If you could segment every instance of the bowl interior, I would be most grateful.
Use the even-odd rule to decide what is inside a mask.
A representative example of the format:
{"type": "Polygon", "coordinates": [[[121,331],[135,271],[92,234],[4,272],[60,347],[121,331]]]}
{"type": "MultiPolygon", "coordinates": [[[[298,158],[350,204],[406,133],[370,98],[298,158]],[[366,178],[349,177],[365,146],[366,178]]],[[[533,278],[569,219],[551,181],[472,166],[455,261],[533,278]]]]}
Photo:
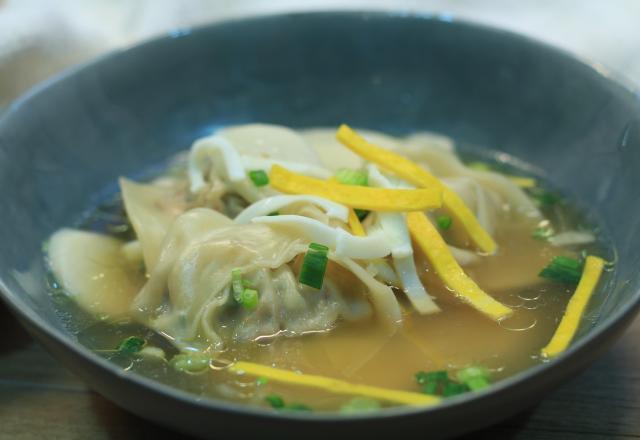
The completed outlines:
{"type": "Polygon", "coordinates": [[[86,208],[96,203],[104,192],[115,189],[115,179],[121,175],[133,175],[185,148],[196,138],[221,125],[260,121],[297,127],[351,125],[399,134],[420,130],[438,131],[462,143],[501,150],[531,164],[599,217],[618,253],[617,276],[610,287],[599,322],[583,332],[583,339],[602,330],[609,321],[638,301],[640,222],[640,111],[637,96],[596,69],[549,47],[504,32],[435,18],[354,13],[322,13],[278,16],[227,23],[180,33],[103,59],[48,82],[15,104],[0,122],[0,196],[4,207],[1,231],[0,276],[6,298],[32,321],[46,322],[51,331],[69,334],[44,291],[41,247],[44,240],[59,227],[70,224],[86,208]]]}

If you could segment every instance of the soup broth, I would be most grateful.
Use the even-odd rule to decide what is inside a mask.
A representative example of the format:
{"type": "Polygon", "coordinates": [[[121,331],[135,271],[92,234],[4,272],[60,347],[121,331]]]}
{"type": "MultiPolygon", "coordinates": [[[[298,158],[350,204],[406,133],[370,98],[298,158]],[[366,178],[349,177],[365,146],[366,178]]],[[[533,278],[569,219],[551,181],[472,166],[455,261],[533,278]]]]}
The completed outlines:
{"type": "MultiPolygon", "coordinates": [[[[220,398],[240,403],[280,409],[351,412],[356,395],[294,384],[267,377],[241,373],[228,367],[239,360],[275,368],[386,389],[420,393],[425,389],[416,380],[416,372],[447,372],[455,383],[458,372],[474,365],[487,370],[492,384],[545,360],[540,350],[551,340],[576,286],[539,277],[540,272],[557,255],[580,259],[582,252],[607,257],[611,251],[595,239],[593,226],[585,224],[584,216],[565,199],[545,189],[545,183],[536,177],[534,190],[521,190],[539,210],[539,215],[523,215],[503,200],[498,201],[491,224],[498,251],[491,255],[476,251],[465,230],[455,218],[450,227],[439,229],[445,241],[465,253],[459,259],[465,273],[492,297],[512,310],[511,315],[494,321],[468,304],[449,288],[414,241],[413,259],[420,281],[440,309],[438,313],[420,314],[398,285],[392,285],[401,313],[402,323],[389,326],[375,309],[367,313],[357,311],[358,303],[353,306],[358,319],[341,316],[325,328],[263,332],[248,340],[236,337],[246,319],[242,308],[218,316],[217,333],[224,341],[223,347],[215,345],[207,334],[200,331],[190,340],[181,339],[163,327],[151,328],[129,305],[151,276],[140,257],[126,257],[120,248],[137,237],[127,217],[127,211],[119,195],[90,212],[77,224],[77,229],[105,234],[110,240],[98,256],[92,255],[96,248],[84,248],[83,262],[75,270],[85,270],[92,281],[70,285],[51,255],[51,288],[60,310],[81,343],[125,369],[203,397],[220,398]],[[146,348],[131,353],[122,349],[122,341],[132,337],[143,339],[146,348]],[[195,356],[188,368],[176,368],[174,356],[195,356]],[[553,236],[574,238],[561,246],[549,239],[553,236]],[[81,301],[74,289],[95,289],[81,301]]],[[[233,218],[250,202],[232,191],[220,197],[190,195],[185,159],[179,157],[165,174],[154,180],[154,185],[171,195],[161,201],[163,211],[180,213],[197,206],[209,206],[233,218]]],[[[333,138],[333,130],[311,130],[302,133],[301,139],[316,148],[325,166],[336,161],[342,167],[362,167],[350,151],[340,151],[326,139],[333,138]]],[[[334,261],[329,261],[325,278],[344,298],[367,298],[366,288],[350,271],[334,261]]],[[[481,172],[499,170],[503,175],[531,179],[520,170],[484,160],[481,172]]],[[[397,404],[383,399],[368,400],[360,410],[370,410],[397,404]]],[[[303,263],[301,255],[285,263],[298,280],[303,263]]],[[[438,225],[446,209],[431,211],[431,220],[438,225]]],[[[439,178],[448,179],[446,167],[441,167],[439,178]]],[[[365,261],[356,259],[360,266],[374,272],[365,261]]],[[[405,152],[413,160],[417,151],[411,148],[405,152]]],[[[133,243],[125,252],[140,253],[133,243]]],[[[372,221],[372,212],[362,222],[363,226],[372,221]]],[[[275,214],[287,215],[286,208],[275,214]]],[[[389,143],[401,142],[390,138],[389,143]]]]}

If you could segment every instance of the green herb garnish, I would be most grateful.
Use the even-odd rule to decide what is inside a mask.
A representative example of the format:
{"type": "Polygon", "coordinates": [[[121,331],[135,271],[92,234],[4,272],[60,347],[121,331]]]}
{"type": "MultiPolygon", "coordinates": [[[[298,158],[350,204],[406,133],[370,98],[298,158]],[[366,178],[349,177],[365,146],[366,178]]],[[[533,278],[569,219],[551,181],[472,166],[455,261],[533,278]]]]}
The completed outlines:
{"type": "Polygon", "coordinates": [[[299,278],[300,283],[304,284],[317,289],[321,289],[322,287],[328,261],[328,254],[329,248],[323,245],[316,243],[311,243],[308,248],[308,250],[304,257],[299,278]]]}
{"type": "Polygon", "coordinates": [[[461,370],[457,372],[457,377],[460,382],[468,386],[468,388],[474,391],[486,388],[490,385],[490,375],[489,371],[485,367],[477,366],[471,366],[461,370]]]}
{"type": "Polygon", "coordinates": [[[257,306],[259,299],[258,291],[252,288],[253,286],[250,281],[242,277],[242,272],[240,268],[234,268],[231,273],[231,283],[233,296],[236,302],[240,304],[247,309],[252,309],[257,306]]]}
{"type": "Polygon", "coordinates": [[[311,408],[303,404],[296,403],[292,403],[294,404],[285,405],[284,410],[297,411],[302,411],[311,412],[312,410],[311,408]]]}
{"type": "Polygon", "coordinates": [[[448,230],[451,226],[453,221],[451,217],[447,215],[439,215],[436,220],[438,227],[442,230],[448,230]]]}
{"type": "Polygon", "coordinates": [[[368,186],[368,174],[366,170],[357,170],[346,168],[342,168],[336,171],[335,177],[337,181],[342,184],[351,185],[364,186],[368,186]]]}
{"type": "Polygon", "coordinates": [[[449,397],[465,393],[470,390],[467,385],[458,383],[457,382],[449,381],[445,387],[442,393],[442,397],[449,397]]]}
{"type": "Polygon", "coordinates": [[[265,397],[265,401],[273,408],[277,409],[281,409],[284,408],[285,404],[284,400],[281,396],[274,394],[270,394],[265,397]]]}
{"type": "Polygon", "coordinates": [[[486,368],[479,366],[470,366],[459,371],[456,375],[457,381],[450,378],[447,371],[420,372],[416,373],[415,377],[418,383],[422,388],[422,392],[426,394],[437,395],[448,397],[464,393],[470,391],[474,391],[484,389],[490,385],[489,378],[489,373],[486,368]]]}
{"type": "Polygon", "coordinates": [[[284,399],[279,395],[275,394],[272,394],[265,396],[265,400],[272,408],[280,410],[297,411],[312,411],[311,408],[303,404],[297,403],[289,404],[285,404],[284,399]]]}
{"type": "Polygon", "coordinates": [[[255,308],[259,302],[259,298],[258,291],[253,289],[245,288],[242,293],[240,297],[239,303],[246,309],[251,310],[255,308]]]}
{"type": "Polygon", "coordinates": [[[554,235],[554,231],[552,227],[548,225],[546,226],[542,226],[534,229],[531,234],[532,238],[537,239],[535,240],[545,241],[552,237],[554,235]]]}
{"type": "Polygon", "coordinates": [[[481,162],[477,161],[475,162],[471,162],[467,164],[467,167],[474,170],[479,171],[492,171],[493,169],[490,165],[484,162],[481,162]]]}
{"type": "Polygon", "coordinates": [[[527,188],[528,194],[541,206],[551,206],[555,204],[561,200],[559,196],[546,190],[542,188],[537,187],[527,188]]]}
{"type": "Polygon", "coordinates": [[[366,210],[358,209],[354,209],[354,211],[356,215],[361,222],[369,215],[370,211],[366,210]]]}
{"type": "Polygon", "coordinates": [[[248,175],[251,180],[256,187],[260,187],[265,186],[269,184],[269,178],[267,174],[264,170],[252,170],[254,171],[249,171],[248,175]]]}
{"type": "Polygon", "coordinates": [[[360,397],[355,397],[345,404],[340,407],[340,412],[347,414],[369,412],[380,410],[382,406],[379,401],[370,398],[360,397]]]}
{"type": "Polygon", "coordinates": [[[569,284],[576,284],[579,282],[582,275],[583,267],[583,262],[573,258],[562,256],[555,256],[552,260],[539,274],[540,277],[546,278],[552,281],[569,284]]]}
{"type": "Polygon", "coordinates": [[[117,351],[128,354],[133,354],[137,353],[142,350],[146,343],[147,342],[143,339],[135,336],[131,336],[123,340],[118,346],[117,351]]]}
{"type": "Polygon", "coordinates": [[[423,371],[416,373],[415,377],[417,381],[422,387],[422,392],[426,394],[441,394],[443,389],[449,381],[448,372],[443,370],[442,371],[424,372],[423,371]]]}
{"type": "Polygon", "coordinates": [[[198,353],[189,353],[187,354],[179,354],[174,356],[171,360],[170,365],[176,370],[181,372],[198,373],[205,371],[210,367],[212,360],[211,356],[198,353]]]}

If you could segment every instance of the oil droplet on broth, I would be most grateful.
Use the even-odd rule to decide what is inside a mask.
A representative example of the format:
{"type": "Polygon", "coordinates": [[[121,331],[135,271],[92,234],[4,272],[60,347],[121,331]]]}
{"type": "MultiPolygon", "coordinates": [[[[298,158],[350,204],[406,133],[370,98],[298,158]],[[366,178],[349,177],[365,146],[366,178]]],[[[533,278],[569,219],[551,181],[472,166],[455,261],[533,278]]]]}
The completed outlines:
{"type": "Polygon", "coordinates": [[[503,329],[516,332],[521,332],[526,331],[532,329],[537,325],[538,319],[534,316],[530,314],[523,311],[515,311],[512,316],[503,319],[499,321],[499,324],[503,329]]]}

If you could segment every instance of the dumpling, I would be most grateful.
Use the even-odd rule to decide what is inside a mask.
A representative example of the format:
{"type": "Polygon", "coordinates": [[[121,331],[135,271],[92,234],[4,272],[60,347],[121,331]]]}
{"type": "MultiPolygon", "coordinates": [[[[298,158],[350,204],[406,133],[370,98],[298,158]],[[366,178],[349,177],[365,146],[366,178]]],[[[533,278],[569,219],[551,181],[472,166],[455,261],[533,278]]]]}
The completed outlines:
{"type": "Polygon", "coordinates": [[[133,227],[141,245],[145,264],[148,271],[153,270],[158,258],[162,242],[173,220],[184,211],[186,204],[184,196],[180,189],[170,185],[141,184],[122,177],[119,181],[123,200],[129,220],[133,227]]]}
{"type": "Polygon", "coordinates": [[[278,160],[310,165],[318,165],[319,159],[313,150],[298,133],[287,127],[276,125],[256,123],[223,128],[216,134],[230,142],[241,156],[248,156],[271,160],[278,160]]]}
{"type": "MultiPolygon", "coordinates": [[[[334,172],[341,168],[348,168],[355,169],[363,167],[364,163],[363,159],[340,143],[336,138],[335,132],[325,129],[311,129],[301,131],[303,137],[307,144],[311,146],[320,159],[320,163],[326,168],[334,172]]],[[[384,134],[365,130],[359,130],[359,133],[363,135],[368,141],[388,149],[395,150],[398,148],[397,141],[393,138],[384,134]]]]}
{"type": "MultiPolygon", "coordinates": [[[[478,183],[488,198],[490,192],[499,197],[499,206],[509,205],[513,214],[527,218],[538,219],[542,217],[538,209],[529,197],[516,185],[504,176],[498,173],[487,171],[478,171],[465,166],[459,159],[456,154],[451,140],[441,136],[425,133],[408,136],[405,141],[399,146],[399,152],[429,169],[434,175],[444,180],[448,179],[465,177],[478,183]]],[[[464,200],[465,194],[458,193],[464,200]]],[[[451,187],[454,191],[458,192],[455,187],[451,187]]]]}
{"type": "Polygon", "coordinates": [[[308,241],[283,228],[271,227],[265,224],[256,224],[221,226],[214,211],[202,208],[190,211],[177,218],[169,231],[157,264],[148,281],[133,302],[132,311],[138,318],[156,330],[171,334],[179,345],[186,346],[195,341],[205,342],[214,350],[223,349],[226,341],[248,341],[278,335],[296,335],[332,329],[338,319],[353,320],[366,319],[375,313],[383,313],[386,320],[397,321],[401,319],[399,306],[390,288],[373,279],[365,270],[351,260],[336,258],[336,264],[330,263],[322,290],[318,290],[299,284],[295,276],[297,257],[307,251],[308,241]],[[244,276],[260,294],[257,308],[248,310],[236,303],[231,292],[231,271],[240,268],[244,276]]]}
{"type": "Polygon", "coordinates": [[[71,229],[62,229],[54,234],[49,241],[49,263],[56,278],[63,288],[83,309],[92,314],[113,317],[127,315],[132,301],[146,280],[139,267],[133,267],[135,263],[125,257],[123,250],[123,242],[114,238],[90,232],[71,229]]]}

